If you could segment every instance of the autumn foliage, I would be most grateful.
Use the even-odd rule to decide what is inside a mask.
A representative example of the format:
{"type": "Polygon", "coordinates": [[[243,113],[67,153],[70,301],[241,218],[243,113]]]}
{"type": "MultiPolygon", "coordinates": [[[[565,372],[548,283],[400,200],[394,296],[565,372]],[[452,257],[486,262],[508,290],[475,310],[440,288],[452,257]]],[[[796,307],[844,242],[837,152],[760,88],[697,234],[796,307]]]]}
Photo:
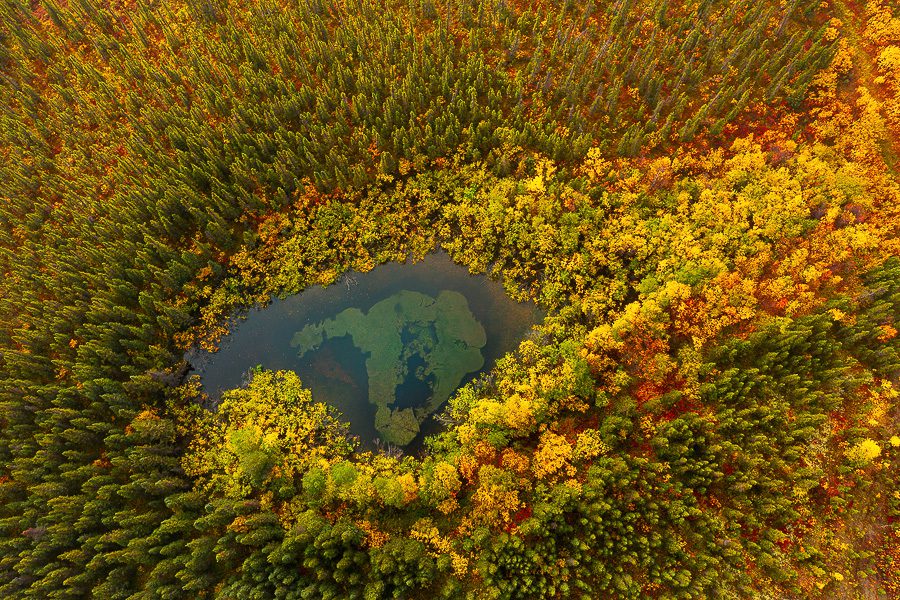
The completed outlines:
{"type": "Polygon", "coordinates": [[[899,597],[900,380],[900,14],[894,1],[739,0],[586,2],[262,0],[7,1],[0,14],[0,598],[780,598],[899,597]],[[215,348],[243,309],[391,261],[415,260],[437,249],[547,310],[544,321],[489,372],[456,391],[441,411],[444,428],[413,456],[391,448],[364,453],[336,411],[316,401],[297,373],[258,369],[214,407],[182,360],[187,347],[215,348]]]}

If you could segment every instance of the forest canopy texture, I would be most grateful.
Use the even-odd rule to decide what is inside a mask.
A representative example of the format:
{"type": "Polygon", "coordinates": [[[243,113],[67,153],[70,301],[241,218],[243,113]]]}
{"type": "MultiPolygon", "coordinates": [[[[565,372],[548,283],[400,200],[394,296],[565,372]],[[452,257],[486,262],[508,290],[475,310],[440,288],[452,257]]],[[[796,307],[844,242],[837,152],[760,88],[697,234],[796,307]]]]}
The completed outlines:
{"type": "Polygon", "coordinates": [[[578,598],[900,598],[900,36],[900,7],[891,0],[617,0],[606,2],[486,0],[4,0],[0,16],[0,597],[45,599],[578,598]],[[439,417],[446,427],[417,453],[363,451],[335,410],[318,402],[295,372],[255,370],[246,386],[226,392],[216,411],[208,411],[196,376],[186,376],[185,349],[216,346],[237,311],[390,261],[417,259],[440,247],[466,268],[501,280],[512,297],[536,301],[548,315],[534,332],[484,376],[454,392],[439,417]]]}

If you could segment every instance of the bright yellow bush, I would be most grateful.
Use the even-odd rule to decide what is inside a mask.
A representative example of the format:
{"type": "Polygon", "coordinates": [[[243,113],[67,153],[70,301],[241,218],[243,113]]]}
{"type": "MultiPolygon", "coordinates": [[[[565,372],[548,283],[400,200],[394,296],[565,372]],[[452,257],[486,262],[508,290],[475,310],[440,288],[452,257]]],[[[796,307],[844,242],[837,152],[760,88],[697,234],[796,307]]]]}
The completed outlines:
{"type": "Polygon", "coordinates": [[[847,456],[851,461],[865,465],[871,462],[881,455],[882,450],[878,443],[870,439],[865,439],[855,445],[847,452],[847,456]]]}
{"type": "Polygon", "coordinates": [[[548,430],[543,433],[533,459],[532,468],[535,476],[539,479],[543,479],[565,475],[570,476],[575,472],[570,462],[573,456],[573,447],[565,438],[548,430]]]}

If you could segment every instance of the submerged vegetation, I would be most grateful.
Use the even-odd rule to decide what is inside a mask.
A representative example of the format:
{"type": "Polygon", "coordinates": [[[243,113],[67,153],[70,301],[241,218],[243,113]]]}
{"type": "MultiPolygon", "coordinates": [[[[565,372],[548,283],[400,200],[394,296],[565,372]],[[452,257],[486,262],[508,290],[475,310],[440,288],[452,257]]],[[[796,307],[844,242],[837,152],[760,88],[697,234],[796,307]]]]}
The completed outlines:
{"type": "Polygon", "coordinates": [[[296,333],[291,342],[301,356],[317,348],[327,339],[349,335],[355,345],[366,355],[370,403],[377,406],[374,425],[385,442],[405,446],[417,436],[422,420],[441,407],[467,374],[480,370],[485,361],[480,349],[486,344],[485,330],[471,312],[465,296],[456,291],[443,291],[435,298],[413,291],[403,290],[374,305],[365,313],[356,308],[349,308],[324,322],[308,325],[296,333]],[[394,407],[397,387],[407,379],[409,359],[416,356],[423,360],[422,373],[414,375],[419,379],[434,378],[430,385],[432,394],[421,407],[394,407]]]}
{"type": "MultiPolygon", "coordinates": [[[[792,0],[571,2],[331,0],[9,1],[0,5],[0,550],[0,596],[7,598],[515,598],[898,597],[900,593],[900,184],[897,179],[900,18],[896,3],[792,0]],[[485,342],[465,308],[456,323],[437,323],[423,297],[402,295],[407,318],[373,341],[362,324],[380,313],[349,312],[299,333],[300,353],[329,336],[349,334],[360,348],[391,343],[392,361],[420,351],[450,398],[439,418],[446,426],[419,455],[361,450],[335,411],[317,401],[294,372],[256,370],[245,387],[226,392],[217,413],[202,408],[199,381],[184,374],[183,351],[194,344],[215,347],[234,311],[389,261],[420,258],[439,246],[468,269],[500,279],[513,298],[536,300],[549,314],[534,334],[484,376],[451,393],[485,342]],[[452,339],[466,342],[465,358],[444,352],[452,339]],[[402,346],[404,322],[419,344],[402,346]]],[[[419,425],[421,415],[383,416],[381,426],[399,441],[419,425]]],[[[389,400],[401,371],[375,384],[389,400]]]]}

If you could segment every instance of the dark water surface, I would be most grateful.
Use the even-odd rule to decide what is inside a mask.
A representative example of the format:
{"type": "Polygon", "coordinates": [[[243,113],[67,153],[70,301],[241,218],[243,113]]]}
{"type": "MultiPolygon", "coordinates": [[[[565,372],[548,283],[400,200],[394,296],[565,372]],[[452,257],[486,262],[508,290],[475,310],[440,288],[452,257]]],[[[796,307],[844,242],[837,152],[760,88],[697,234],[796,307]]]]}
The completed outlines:
{"type": "MultiPolygon", "coordinates": [[[[438,252],[417,263],[387,263],[365,273],[351,272],[327,288],[316,286],[282,300],[276,299],[264,308],[254,308],[222,339],[218,353],[191,351],[186,358],[200,376],[205,392],[216,401],[223,391],[240,386],[249,370],[258,364],[267,369],[295,371],[316,400],[336,407],[350,424],[351,432],[359,437],[364,448],[372,449],[380,436],[375,427],[376,405],[370,402],[367,357],[349,335],[326,337],[316,349],[299,356],[297,348],[291,345],[294,335],[308,325],[322,323],[349,308],[355,308],[365,313],[375,304],[404,291],[416,292],[434,298],[446,290],[464,295],[473,316],[484,328],[486,343],[480,349],[484,359],[482,368],[463,377],[460,386],[493,367],[497,359],[515,348],[543,313],[532,303],[516,303],[506,295],[501,284],[486,277],[470,275],[466,268],[453,263],[447,254],[438,252]]],[[[425,373],[428,364],[418,353],[403,359],[405,375],[396,387],[395,397],[390,400],[392,409],[417,408],[431,400],[435,376],[425,373]]],[[[423,437],[440,429],[432,414],[422,420],[419,433],[405,448],[411,452],[420,447],[423,437]]],[[[412,342],[404,330],[402,336],[403,344],[412,342]]]]}

